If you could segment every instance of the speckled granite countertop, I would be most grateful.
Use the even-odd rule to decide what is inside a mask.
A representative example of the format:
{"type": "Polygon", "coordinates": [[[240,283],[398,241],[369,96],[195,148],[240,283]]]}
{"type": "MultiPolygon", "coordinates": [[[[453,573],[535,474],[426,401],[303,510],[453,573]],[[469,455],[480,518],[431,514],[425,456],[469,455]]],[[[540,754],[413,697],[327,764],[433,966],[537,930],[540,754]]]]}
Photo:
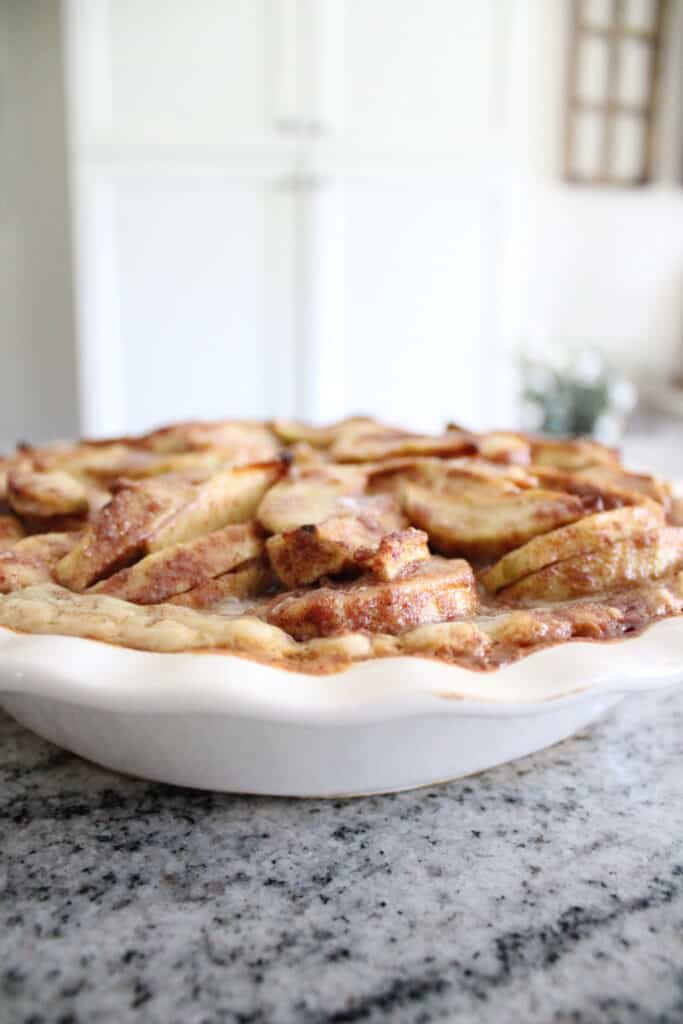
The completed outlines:
{"type": "Polygon", "coordinates": [[[605,722],[554,749],[460,782],[394,796],[330,802],[248,798],[198,793],[130,780],[99,770],[37,739],[0,713],[0,1022],[34,1024],[138,1021],[155,1024],[407,1022],[458,1020],[473,1022],[664,1024],[683,1021],[683,692],[627,701],[605,722]]]}

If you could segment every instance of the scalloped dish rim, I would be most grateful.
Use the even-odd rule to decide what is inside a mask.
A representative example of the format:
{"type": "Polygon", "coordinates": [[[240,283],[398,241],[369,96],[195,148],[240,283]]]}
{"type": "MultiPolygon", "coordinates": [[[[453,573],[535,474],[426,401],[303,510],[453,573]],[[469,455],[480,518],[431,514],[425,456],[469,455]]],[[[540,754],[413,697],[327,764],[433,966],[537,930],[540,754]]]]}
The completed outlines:
{"type": "Polygon", "coordinates": [[[3,694],[29,694],[93,707],[145,712],[185,712],[197,710],[281,720],[358,721],[423,713],[494,715],[527,714],[547,708],[548,702],[569,701],[600,693],[630,693],[665,687],[683,681],[683,615],[652,622],[637,634],[608,641],[571,640],[542,648],[495,670],[479,671],[420,655],[404,655],[360,661],[323,675],[305,673],[229,651],[149,652],[83,637],[26,633],[0,626],[0,704],[3,694]]]}

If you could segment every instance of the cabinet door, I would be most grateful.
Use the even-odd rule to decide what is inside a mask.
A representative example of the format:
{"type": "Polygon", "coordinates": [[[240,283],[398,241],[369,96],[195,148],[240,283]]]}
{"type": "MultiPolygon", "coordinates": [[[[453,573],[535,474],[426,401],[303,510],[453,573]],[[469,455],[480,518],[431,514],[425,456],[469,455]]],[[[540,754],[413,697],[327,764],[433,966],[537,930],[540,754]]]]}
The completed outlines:
{"type": "Polygon", "coordinates": [[[309,264],[314,293],[320,300],[309,310],[309,364],[317,370],[310,383],[309,406],[313,415],[322,418],[351,413],[374,413],[392,422],[433,429],[452,419],[477,428],[495,419],[495,361],[500,253],[496,238],[499,207],[495,192],[484,186],[468,186],[418,177],[412,180],[386,179],[330,182],[311,197],[309,264]]]}
{"type": "Polygon", "coordinates": [[[291,413],[292,369],[292,194],[276,178],[242,178],[220,171],[178,169],[174,166],[163,170],[157,168],[120,170],[85,186],[81,223],[82,358],[86,428],[97,433],[140,430],[165,421],[189,418],[252,417],[291,413]]]}
{"type": "Polygon", "coordinates": [[[303,66],[313,81],[305,91],[314,109],[308,119],[346,147],[372,151],[401,149],[418,150],[431,157],[449,152],[474,153],[491,148],[500,132],[500,73],[509,11],[497,0],[300,0],[308,16],[301,21],[308,33],[304,35],[303,66]]]}
{"type": "Polygon", "coordinates": [[[296,71],[293,44],[296,32],[296,9],[292,0],[69,0],[68,12],[79,76],[77,101],[82,108],[86,139],[106,145],[132,145],[180,147],[190,144],[216,148],[272,142],[296,112],[296,71]]]}

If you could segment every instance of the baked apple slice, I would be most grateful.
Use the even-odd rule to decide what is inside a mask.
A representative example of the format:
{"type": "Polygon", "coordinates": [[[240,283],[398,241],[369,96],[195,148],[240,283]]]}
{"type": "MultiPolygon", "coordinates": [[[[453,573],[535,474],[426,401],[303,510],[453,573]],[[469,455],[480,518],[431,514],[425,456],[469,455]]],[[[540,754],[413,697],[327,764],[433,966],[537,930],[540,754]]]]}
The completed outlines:
{"type": "Polygon", "coordinates": [[[664,510],[654,502],[643,505],[627,506],[587,516],[574,523],[534,538],[524,545],[506,554],[493,566],[480,576],[481,581],[488,591],[495,593],[529,575],[554,563],[578,556],[584,556],[597,549],[601,549],[638,534],[651,533],[664,525],[664,510]]]}
{"type": "Polygon", "coordinates": [[[394,498],[384,495],[375,497],[343,497],[336,500],[334,508],[335,514],[318,523],[309,523],[269,538],[265,546],[271,563],[278,576],[287,587],[294,588],[309,584],[326,575],[333,575],[357,566],[359,554],[375,550],[383,536],[401,529],[406,523],[394,498]]]}
{"type": "Polygon", "coordinates": [[[28,460],[36,471],[63,471],[81,480],[98,482],[106,484],[123,476],[132,477],[145,471],[154,458],[149,453],[130,446],[120,441],[111,442],[84,442],[78,445],[54,444],[39,448],[28,446],[21,446],[20,451],[21,456],[28,460]]]}
{"type": "Polygon", "coordinates": [[[262,531],[255,522],[240,524],[232,524],[190,541],[169,546],[146,556],[133,565],[118,572],[90,588],[90,592],[107,594],[137,604],[157,604],[183,592],[188,591],[260,555],[263,549],[262,531]]]}
{"type": "Polygon", "coordinates": [[[427,533],[411,527],[384,535],[375,549],[357,553],[356,562],[379,580],[388,581],[396,579],[405,573],[417,563],[427,561],[430,557],[427,533]]]}
{"type": "Polygon", "coordinates": [[[487,468],[477,463],[467,466],[451,462],[438,466],[431,462],[398,475],[394,482],[394,490],[406,514],[413,525],[426,531],[433,546],[444,555],[460,555],[477,560],[492,559],[537,535],[578,519],[586,513],[582,498],[558,491],[544,490],[534,486],[535,480],[521,467],[507,467],[505,472],[495,472],[497,467],[487,468]]]}
{"type": "Polygon", "coordinates": [[[104,506],[88,525],[76,546],[60,562],[54,571],[57,581],[70,589],[80,591],[112,572],[128,564],[144,552],[146,543],[159,527],[173,515],[179,508],[193,497],[194,489],[189,483],[175,479],[158,478],[142,483],[124,482],[108,504],[104,506]]]}
{"type": "Polygon", "coordinates": [[[360,495],[366,483],[367,475],[362,467],[325,465],[291,467],[287,476],[274,485],[263,498],[256,513],[259,521],[270,533],[282,533],[305,525],[318,523],[336,513],[338,498],[360,495]]]}
{"type": "Polygon", "coordinates": [[[619,466],[618,454],[616,450],[594,441],[583,439],[530,438],[531,448],[531,461],[534,466],[543,466],[554,467],[572,472],[600,465],[608,465],[619,466]]]}
{"type": "Polygon", "coordinates": [[[0,593],[6,593],[36,584],[52,581],[54,567],[76,544],[79,534],[72,532],[60,532],[56,533],[45,533],[27,537],[18,541],[10,548],[0,553],[0,593]]]}
{"type": "Polygon", "coordinates": [[[89,506],[88,494],[85,485],[68,473],[58,470],[43,472],[34,470],[30,463],[22,461],[10,469],[7,476],[7,500],[11,508],[20,516],[26,518],[49,518],[59,516],[77,516],[87,513],[89,506]]]}
{"type": "Polygon", "coordinates": [[[630,472],[618,465],[605,464],[571,472],[554,468],[534,466],[534,471],[543,485],[594,498],[602,503],[606,509],[617,507],[626,504],[642,503],[650,499],[656,501],[667,509],[671,507],[671,494],[665,483],[654,476],[630,472]]]}
{"type": "Polygon", "coordinates": [[[198,485],[192,497],[178,508],[170,517],[155,530],[147,545],[147,550],[154,551],[172,544],[190,540],[229,524],[243,522],[253,519],[260,502],[272,486],[286,471],[286,463],[281,460],[228,468],[216,473],[198,485]]]}
{"type": "Polygon", "coordinates": [[[496,431],[478,436],[477,441],[478,452],[482,459],[488,460],[496,463],[526,465],[531,461],[531,448],[529,440],[515,433],[500,431],[496,431]]]}
{"type": "Polygon", "coordinates": [[[332,457],[340,463],[370,462],[405,456],[435,456],[448,457],[476,453],[478,444],[474,435],[457,429],[446,430],[443,434],[433,436],[413,433],[379,424],[361,423],[349,424],[339,432],[330,450],[332,457]]]}
{"type": "Polygon", "coordinates": [[[424,623],[448,621],[472,614],[477,606],[477,593],[473,574],[468,562],[458,559],[450,560],[435,557],[419,563],[399,578],[388,582],[380,581],[369,575],[349,583],[290,593],[275,599],[264,613],[267,621],[279,627],[299,641],[361,630],[376,633],[399,634],[424,623]]]}
{"type": "Polygon", "coordinates": [[[358,416],[348,418],[330,425],[321,427],[298,421],[279,419],[272,421],[270,425],[275,434],[284,444],[291,445],[299,443],[305,443],[317,449],[328,449],[333,443],[341,432],[351,427],[365,426],[370,428],[377,424],[372,418],[358,416]]]}
{"type": "Polygon", "coordinates": [[[235,465],[273,460],[277,455],[280,447],[279,440],[266,424],[248,421],[228,420],[209,422],[185,422],[160,428],[145,435],[135,442],[141,447],[159,453],[181,453],[210,449],[219,450],[225,462],[229,460],[235,465]]]}
{"type": "Polygon", "coordinates": [[[680,567],[683,562],[683,528],[666,527],[654,532],[637,534],[628,538],[603,545],[591,551],[556,561],[504,588],[497,594],[502,600],[535,602],[540,601],[559,602],[586,595],[594,595],[616,590],[648,580],[654,580],[680,567]]]}
{"type": "Polygon", "coordinates": [[[245,611],[244,604],[260,597],[275,587],[276,579],[269,565],[262,559],[254,559],[231,571],[210,579],[199,585],[167,599],[166,603],[197,609],[216,609],[220,605],[221,614],[231,609],[242,615],[245,611]]]}
{"type": "Polygon", "coordinates": [[[0,513],[0,552],[8,549],[12,547],[25,536],[25,531],[19,519],[11,514],[0,513]]]}

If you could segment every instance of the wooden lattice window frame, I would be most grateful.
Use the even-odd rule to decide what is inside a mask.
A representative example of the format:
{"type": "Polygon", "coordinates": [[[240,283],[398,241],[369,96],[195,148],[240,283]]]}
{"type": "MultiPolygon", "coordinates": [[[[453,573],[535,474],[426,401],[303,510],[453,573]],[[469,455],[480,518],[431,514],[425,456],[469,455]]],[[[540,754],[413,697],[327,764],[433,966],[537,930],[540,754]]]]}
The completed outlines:
{"type": "Polygon", "coordinates": [[[564,173],[566,180],[576,184],[591,185],[641,186],[650,182],[654,174],[656,124],[665,30],[669,0],[651,0],[652,16],[649,28],[632,27],[628,22],[627,0],[607,0],[606,18],[601,24],[589,21],[587,0],[572,0],[568,72],[568,94],[565,141],[564,173]],[[647,80],[641,102],[633,104],[620,98],[623,46],[630,43],[647,48],[647,80]],[[589,43],[594,41],[605,47],[606,72],[602,97],[588,99],[582,95],[580,77],[581,60],[589,43]],[[639,145],[633,173],[628,174],[619,173],[616,168],[615,141],[620,118],[632,119],[638,130],[639,145]],[[594,118],[593,128],[597,128],[598,153],[594,169],[587,171],[580,168],[579,131],[581,117],[594,118]]]}

